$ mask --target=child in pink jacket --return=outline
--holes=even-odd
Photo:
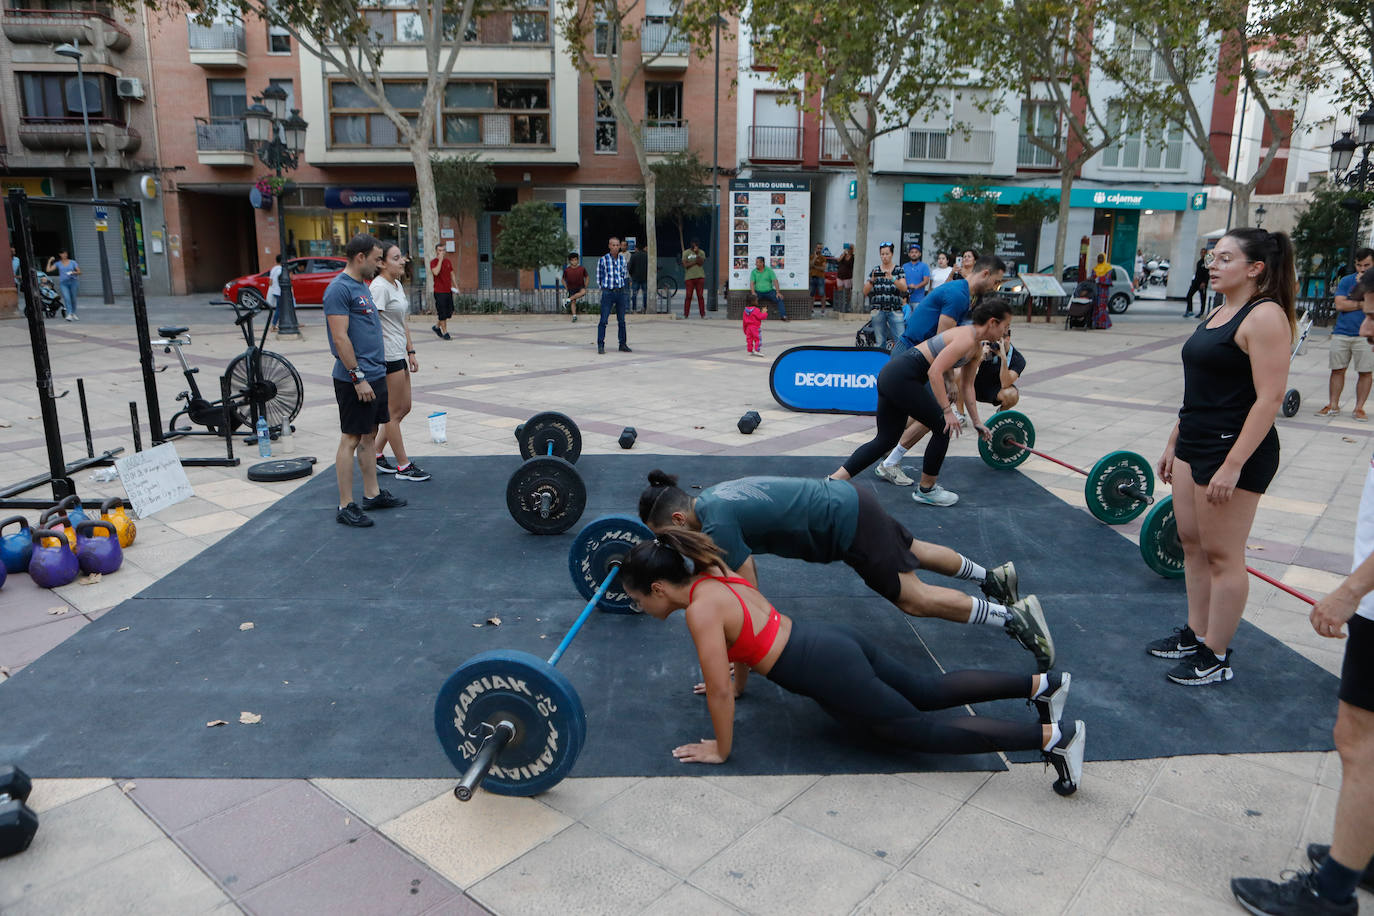
[[[762,357],[761,346],[761,322],[767,318],[766,309],[759,306],[757,296],[751,291],[747,296],[742,320],[747,352],[755,356]]]

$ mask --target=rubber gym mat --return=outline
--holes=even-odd
[[[520,530],[504,509],[504,487],[518,457],[428,458],[431,483],[389,485],[413,504],[377,514],[374,529],[353,530],[333,523],[333,474],[322,474],[21,671],[0,689],[0,756],[40,776],[442,777],[454,774],[432,733],[433,700],[445,677],[466,658],[486,649],[519,649],[546,658],[582,607],[566,571],[569,536],[538,537]],[[1238,680],[1217,688],[1187,689],[1164,682],[1165,663],[1145,656],[1142,643],[1179,624],[1183,586],[1147,571],[1134,544],[1015,472],[993,471],[974,458],[950,459],[941,481],[963,496],[950,510],[914,506],[906,489],[863,481],[917,537],[945,543],[986,564],[1016,560],[1024,593],[1039,593],[1057,640],[1062,667],[1075,673],[1069,714],[1089,721],[1089,759],[1121,759],[1190,753],[1329,749],[1337,679],[1246,623],[1236,641]],[[665,623],[642,617],[596,613],[558,665],[576,686],[588,714],[588,739],[572,776],[679,775],[690,772],[670,756],[672,746],[710,735],[704,702],[690,692],[700,673],[680,615]],[[908,618],[871,593],[848,568],[761,557],[763,589],[779,608],[802,619],[837,619],[861,628],[923,672],[978,666],[1030,672],[1030,655],[996,629]],[[719,774],[899,772],[926,769],[1001,769],[997,756],[956,757],[895,752],[855,739],[811,702],[755,677],[737,708],[736,750]],[[583,456],[577,466],[587,483],[590,505],[580,525],[606,512],[632,513],[649,468],[664,467],[689,487],[756,473],[821,476],[836,467],[836,458],[661,456],[630,452]],[[1032,714],[1020,700],[980,708],[1019,721]],[[242,711],[262,716],[256,725],[239,724]],[[973,592],[972,583],[933,579]]]

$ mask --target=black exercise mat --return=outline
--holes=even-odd
[[[502,647],[547,657],[581,608],[566,570],[570,536],[536,537],[519,528],[504,510],[504,485],[518,458],[427,459],[435,481],[391,486],[414,501],[405,509],[375,513],[376,528],[358,532],[333,523],[333,474],[323,474],[21,671],[0,690],[0,756],[40,776],[435,777],[454,772],[432,735],[433,696],[454,667],[477,652]],[[1038,592],[1055,631],[1062,666],[1076,676],[1069,713],[1089,720],[1091,760],[1201,752],[1329,749],[1336,679],[1245,623],[1236,645],[1242,680],[1217,688],[1192,690],[1163,683],[1163,662],[1146,657],[1140,645],[1176,624],[1183,605],[1181,583],[1161,580],[1145,568],[1134,545],[1016,473],[991,471],[976,459],[951,459],[942,481],[964,497],[951,510],[914,506],[906,489],[866,483],[918,537],[945,543],[987,564],[1016,559],[1024,593]],[[682,775],[670,747],[711,734],[703,701],[689,692],[700,672],[682,622],[597,613],[558,665],[576,686],[588,715],[588,740],[572,776]],[[764,557],[758,561],[764,589],[780,608],[802,619],[837,619],[859,626],[916,668],[936,672],[927,644],[945,669],[985,667],[1030,671],[1028,654],[996,629],[908,618],[868,591],[849,569]],[[920,769],[1000,769],[996,756],[965,758],[892,753],[854,740],[815,706],[756,677],[737,709],[736,750],[722,774],[892,772]],[[679,457],[625,453],[581,458],[590,501],[583,523],[604,512],[631,512],[649,469],[663,466],[690,488],[756,472],[820,476],[835,468],[836,458]],[[1022,702],[1006,701],[983,710],[1021,721],[1030,713]],[[243,711],[263,716],[256,726],[237,723]]]

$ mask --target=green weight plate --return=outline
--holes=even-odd
[[[1153,495],[1154,481],[1151,465],[1140,455],[1127,451],[1118,451],[1109,454],[1098,461],[1089,473],[1085,486],[1085,498],[1090,512],[1099,520],[1112,525],[1125,524],[1142,514],[1150,506],[1146,500],[1122,491],[1123,486],[1135,489],[1148,496]]]
[[[536,414],[517,428],[516,436],[522,458],[527,460],[533,457],[551,455],[575,464],[580,455],[582,440],[578,426],[571,418],[561,413],[549,411]]]
[[[513,518],[525,529],[536,534],[558,534],[567,530],[579,520],[585,510],[587,499],[586,487],[573,465],[561,458],[550,456],[535,456],[524,462],[509,479],[506,494],[507,506]]]
[[[1020,412],[1008,410],[997,413],[987,424],[991,436],[990,440],[978,439],[979,454],[986,464],[993,469],[1012,469],[1023,463],[1032,454],[1020,446],[1033,447],[1035,443],[1035,429],[1029,418]]]
[[[1181,578],[1184,574],[1184,558],[1178,534],[1172,502],[1172,496],[1166,496],[1155,504],[1146,515],[1140,536],[1139,546],[1143,558],[1150,569],[1165,578]]]

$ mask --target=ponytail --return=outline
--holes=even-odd
[[[1256,280],[1256,292],[1258,296],[1275,300],[1283,310],[1289,322],[1291,339],[1297,339],[1296,307],[1297,285],[1295,252],[1291,239],[1286,233],[1269,231],[1258,228],[1236,228],[1226,234],[1235,240],[1247,259],[1254,263],[1263,263],[1264,271]]]
[[[691,505],[691,499],[687,493],[677,486],[677,477],[656,468],[648,474],[648,486],[642,491],[638,505],[638,513],[641,520],[652,528],[658,529],[672,524],[672,514],[688,511]]]
[[[694,576],[712,567],[725,568],[725,560],[721,550],[708,535],[673,526],[661,532],[654,539],[641,542],[632,549],[621,569],[620,578],[625,586],[637,592],[648,593],[654,581],[666,581],[675,585],[685,585]]]

